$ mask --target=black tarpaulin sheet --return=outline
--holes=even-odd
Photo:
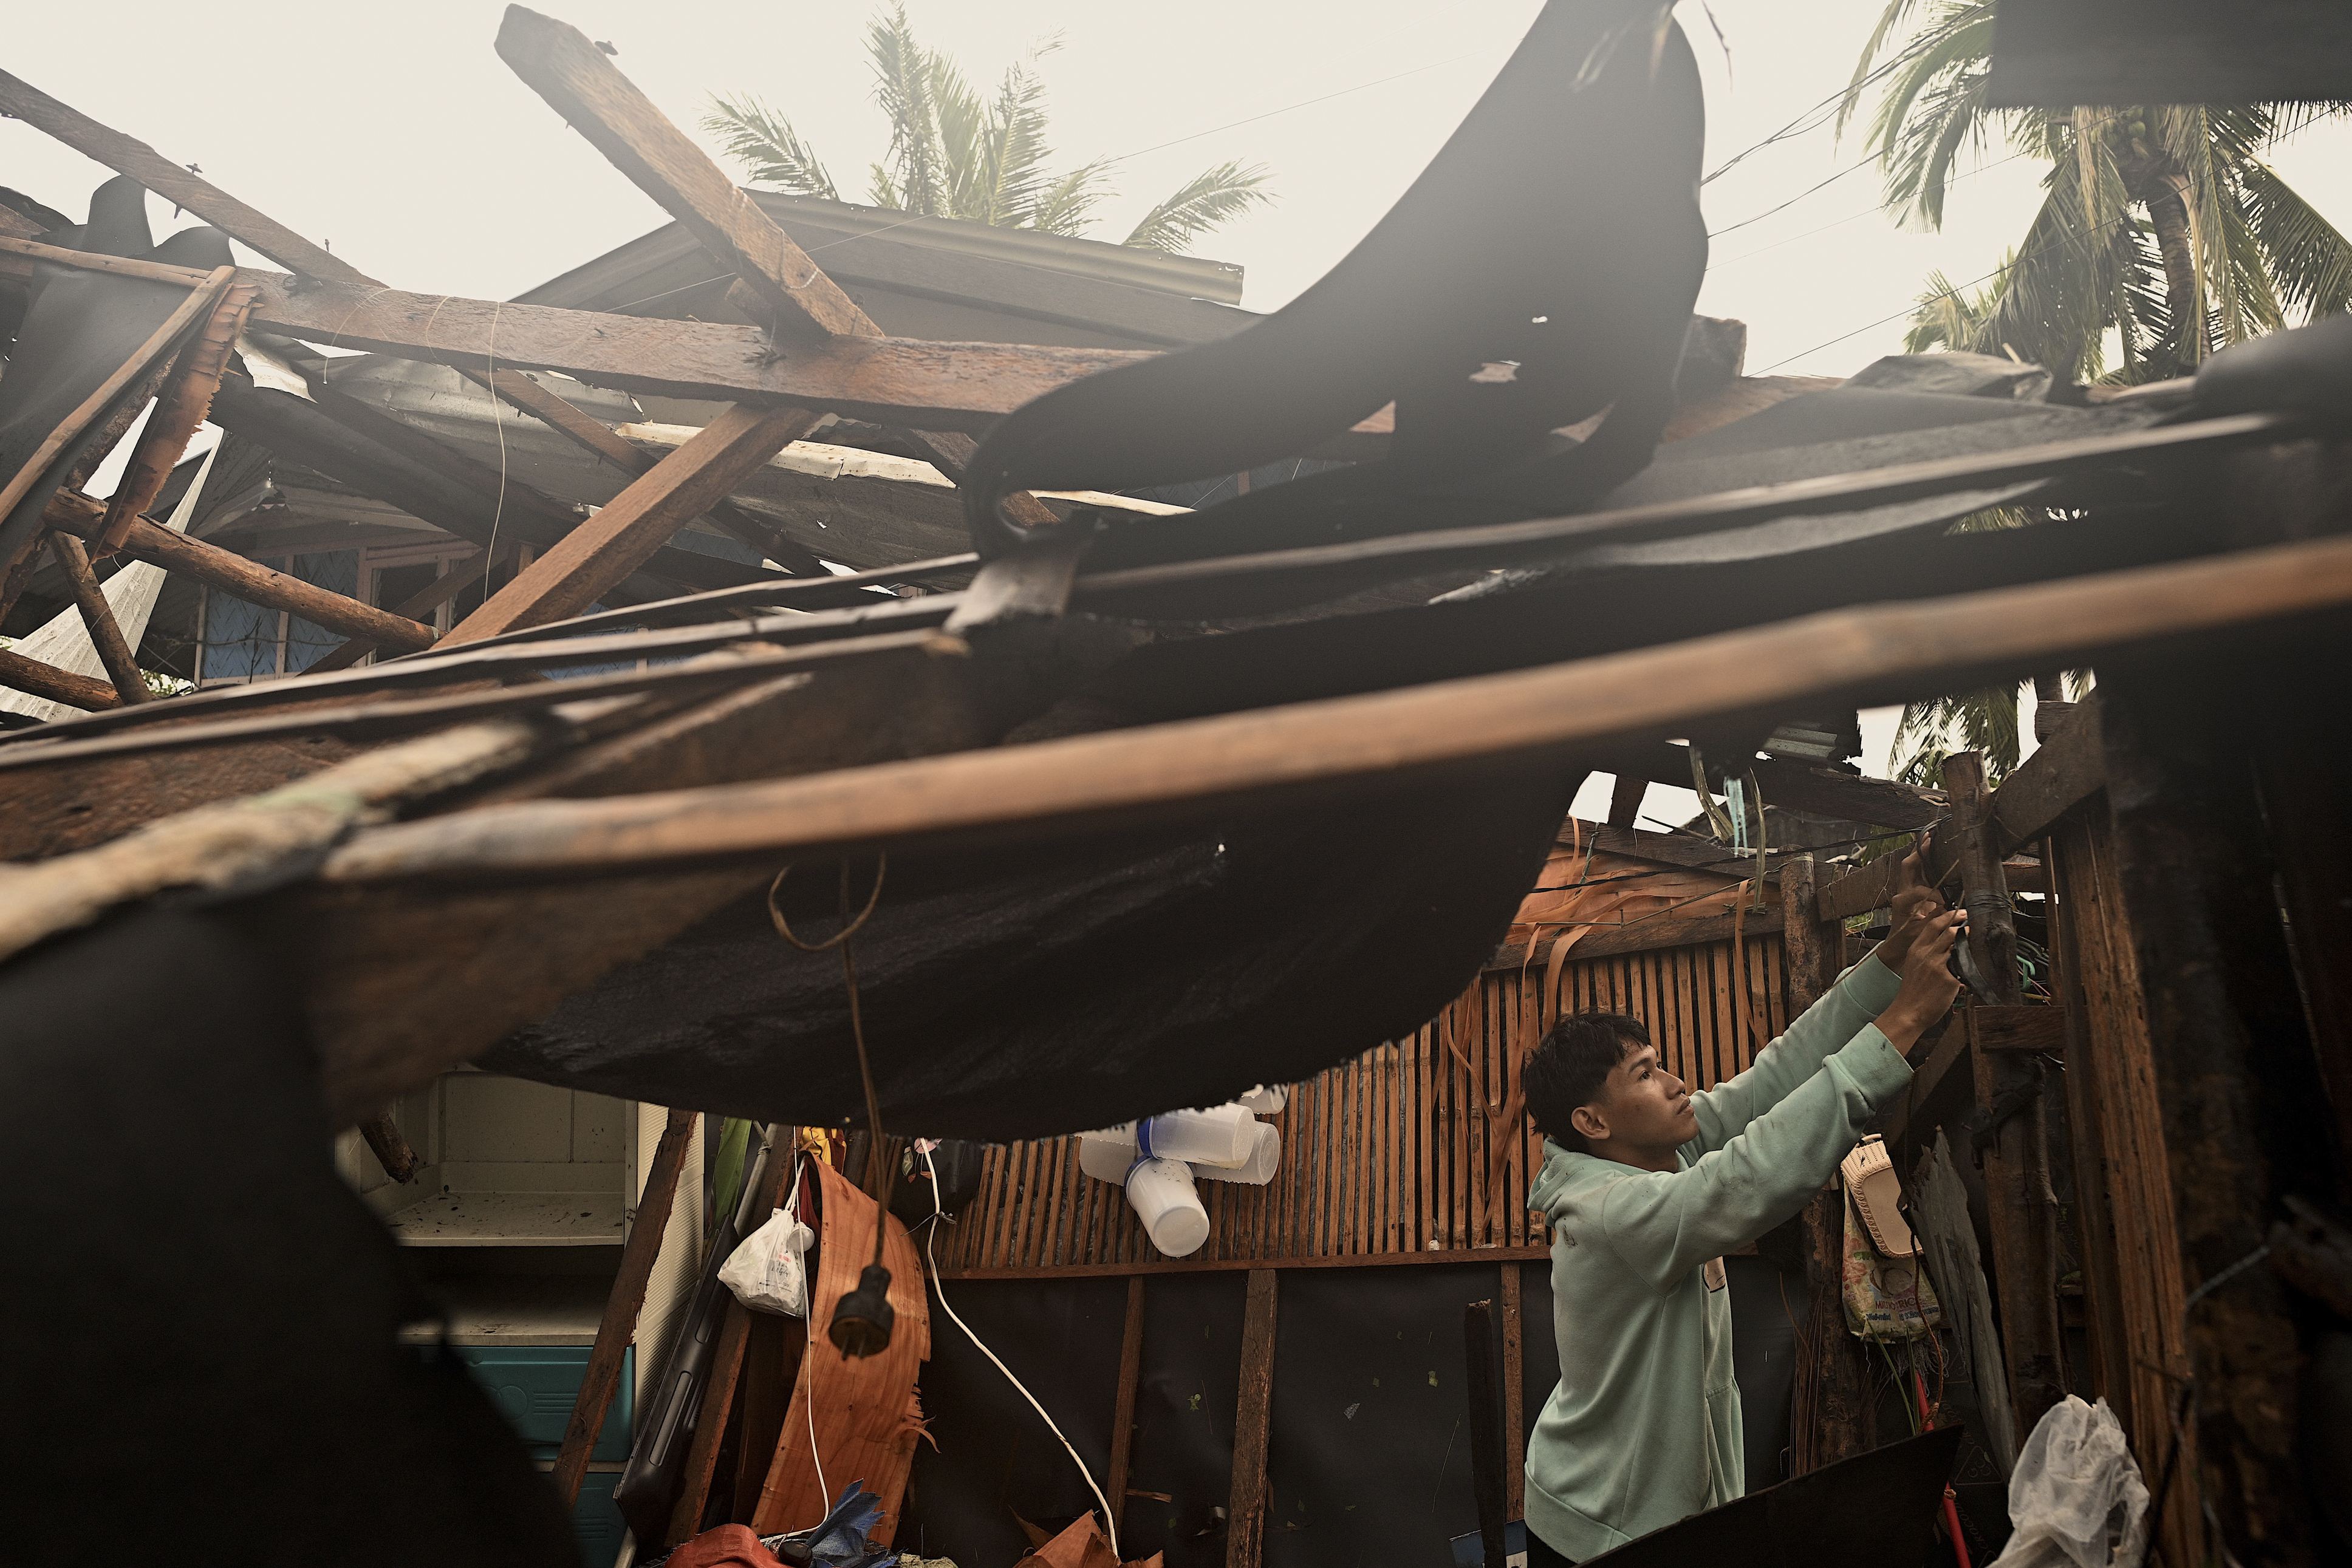
[[[1202,830],[894,861],[874,916],[856,936],[862,1015],[887,1125],[913,1134],[997,1139],[1066,1133],[1180,1106],[1222,1103],[1260,1082],[1292,1082],[1415,1028],[1440,1010],[1496,946],[1541,865],[1579,779],[1541,766],[1468,782],[1374,790],[1277,810],[1234,810]],[[479,1058],[484,1068],[616,1095],[806,1124],[840,1123],[864,1108],[839,964],[787,948],[770,924],[762,893],[737,902],[665,946],[622,967]],[[819,929],[836,901],[834,878],[814,873],[789,883],[782,896],[796,929]]]
[[[0,1249],[10,1287],[0,1294],[0,1556],[16,1568],[117,1559],[136,1541],[163,1541],[169,1559],[250,1568],[438,1564],[506,1568],[576,1568],[578,1557],[562,1511],[508,1424],[454,1354],[399,1348],[398,1330],[438,1316],[388,1232],[338,1176],[294,977],[226,918],[149,910],[58,941],[13,961],[0,980]]]
[[[1450,1563],[1448,1540],[1477,1527],[1470,1479],[1462,1306],[1497,1296],[1501,1267],[1519,1270],[1523,1292],[1523,1410],[1528,1429],[1557,1379],[1546,1262],[1289,1269],[1280,1271],[1264,1555],[1269,1568],[1372,1568]],[[1225,1526],[1215,1511],[1228,1505],[1246,1273],[1239,1270],[1150,1275],[1121,1554],[1130,1562],[1164,1551],[1169,1568],[1220,1568],[1226,1557]],[[1010,1562],[1027,1548],[1019,1520],[1055,1528],[1094,1503],[1065,1450],[1018,1394],[943,1314],[936,1314],[932,1361],[925,1366],[921,1396],[934,1448],[919,1447],[898,1542],[901,1547],[966,1563]],[[1032,1390],[1103,1485],[1127,1296],[1123,1277],[946,1283],[950,1303]],[[1794,1337],[1774,1270],[1759,1259],[1737,1258],[1731,1266],[1736,1361],[1747,1416],[1751,1485],[1779,1479]],[[1790,1282],[1787,1300],[1802,1312],[1802,1281]]]
[[[28,305],[0,381],[0,482],[17,475],[64,421],[88,400],[189,297],[186,287],[43,263],[37,267]],[[208,270],[232,261],[227,239],[211,228],[186,229],[154,246],[144,209],[146,192],[126,176],[101,184],[92,198],[90,223],[46,236],[45,242],[62,248]],[[13,561],[36,538],[43,509],[114,411],[145,391],[135,378],[107,412],[91,420],[79,439],[44,463],[38,480],[0,522],[0,563]]]
[[[1097,544],[1103,561],[1122,563],[1314,542],[1397,526],[1398,512],[1348,504],[1487,476],[1498,467],[1535,463],[1529,480],[1553,507],[1602,491],[1644,462],[1673,406],[1672,383],[1705,263],[1706,237],[1696,201],[1704,110],[1696,60],[1668,6],[1648,0],[1551,0],[1471,113],[1392,209],[1338,266],[1288,306],[1224,340],[1100,375],[1034,401],[992,430],[967,469],[966,503],[977,549],[989,553],[1019,542],[995,509],[1005,492],[1024,487],[1124,489],[1235,472],[1304,451],[1394,400],[1397,431],[1387,459],[1317,476],[1164,527],[1127,530]],[[1562,451],[1549,434],[1608,409],[1600,440]]]

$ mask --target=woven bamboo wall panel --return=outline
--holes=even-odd
[[[1190,1262],[1211,1267],[1249,1261],[1445,1255],[1474,1249],[1547,1245],[1548,1228],[1524,1208],[1529,1173],[1540,1160],[1539,1144],[1518,1113],[1517,1063],[1539,1032],[1536,1009],[1541,972],[1488,972],[1429,1026],[1296,1086],[1276,1123],[1284,1140],[1281,1169],[1266,1187],[1200,1181],[1212,1231]],[[1623,1011],[1647,1022],[1672,1071],[1700,1089],[1734,1075],[1750,1062],[1759,1043],[1786,1026],[1780,940],[1766,936],[1744,943],[1745,992],[1729,942],[1569,961],[1559,974],[1559,1009]],[[1078,1170],[1076,1137],[992,1147],[978,1197],[937,1239],[940,1269],[950,1275],[1163,1264],[1118,1189]]]

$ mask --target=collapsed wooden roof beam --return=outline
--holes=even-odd
[[[784,445],[813,430],[822,416],[808,410],[735,404],[637,479],[597,513],[552,546],[449,632],[444,643],[451,646],[578,614],[642,567],[683,525],[708,511]]]
[[[311,278],[361,284],[374,283],[367,275],[211,184],[186,165],[175,163],[146,143],[110,129],[8,73],[0,70],[0,112],[27,123],[142,185],[280,265]]]
[[[879,339],[882,330],[853,299],[691,140],[683,134],[578,28],[520,5],[508,6],[496,46],[502,58],[630,180],[698,238],[712,256],[738,276],[728,300],[785,338],[818,344],[838,338]],[[953,476],[961,474],[974,445],[955,425],[935,432],[921,425],[903,431]],[[1028,526],[1053,522],[1054,517],[1036,498],[1021,494],[1004,503],[1010,515]]]
[[[1689,723],[1746,716],[1832,694],[1885,700],[2010,673],[2077,664],[2121,648],[2352,607],[2352,538],[2335,538],[1925,601],[1842,610],[1768,626],[1531,670],[767,783],[492,808],[362,832],[327,862],[328,880],[357,883],[452,875],[500,877],[611,873],[680,862],[1028,836],[1185,817],[1222,805],[1295,799],[1318,789],[1575,756]]]
[[[1035,397],[1084,377],[1155,355],[1155,351],[935,341],[888,338],[842,338],[814,345],[772,344],[759,327],[641,318],[350,285],[302,286],[287,275],[246,269],[237,277],[259,287],[250,326],[330,347],[373,351],[485,373],[493,369],[551,370],[601,387],[688,399],[800,404],[887,423],[923,423],[928,429],[980,431]],[[0,235],[0,277],[28,277],[40,260],[191,285],[203,275],[156,264],[93,256]]]
[[[406,652],[432,646],[435,635],[429,627],[386,612],[139,517],[128,529],[121,550],[132,558],[180,573],[262,607],[283,610],[345,636],[363,636]],[[104,506],[75,492],[60,491],[51,500],[41,517],[45,527],[89,540],[103,527]]]

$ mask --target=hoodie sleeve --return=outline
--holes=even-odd
[[[1694,1153],[1702,1155],[1724,1147],[1751,1123],[1813,1077],[1832,1053],[1842,1050],[1894,1001],[1901,984],[1899,975],[1880,960],[1874,951],[1850,968],[1778,1039],[1769,1043],[1746,1071],[1692,1097],[1700,1132]]]
[[[1875,1025],[1864,1024],[1852,1040],[1776,1105],[1749,1123],[1742,1134],[1679,1171],[1632,1174],[1610,1185],[1600,1203],[1601,1229],[1628,1268],[1659,1291],[1669,1289],[1696,1266],[1753,1239],[1796,1211],[1828,1180],[1871,1120],[1899,1097],[1911,1076],[1910,1067]]]

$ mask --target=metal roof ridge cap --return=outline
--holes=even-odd
[[[1244,271],[1240,264],[1174,254],[1083,237],[993,226],[969,220],[906,214],[901,211],[741,187],[772,218],[784,213],[849,232],[862,239],[887,230],[901,236],[902,244],[1038,267],[1040,256],[1053,256],[1089,264],[1099,280],[1237,305],[1241,298]],[[1075,267],[1055,267],[1050,270],[1079,271]]]

